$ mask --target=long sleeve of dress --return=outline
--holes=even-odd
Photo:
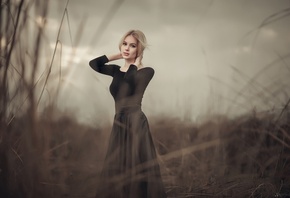
[[[146,89],[154,74],[154,69],[150,67],[146,67],[139,70],[135,64],[131,64],[126,72],[120,71],[120,66],[117,65],[107,64],[109,61],[107,57],[104,55],[90,61],[89,64],[91,68],[100,73],[114,77],[113,78],[109,88],[110,92],[114,99],[116,108],[117,109],[124,106],[141,105],[142,101],[143,95]]]
[[[144,93],[146,88],[153,77],[155,72],[153,68],[149,67],[144,68],[139,70],[138,71],[136,75],[137,79],[136,84],[137,84],[136,89],[136,93],[142,93],[142,94]]]
[[[115,71],[119,68],[117,65],[107,64],[105,64],[109,62],[109,61],[106,55],[105,55],[98,57],[90,61],[89,64],[91,67],[91,68],[100,73],[107,75],[113,76]]]

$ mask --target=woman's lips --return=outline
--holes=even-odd
[[[124,52],[123,55],[125,56],[129,56],[129,53]]]

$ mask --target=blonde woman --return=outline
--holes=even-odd
[[[128,198],[162,198],[166,196],[161,178],[159,166],[156,159],[156,151],[152,139],[147,119],[141,108],[143,95],[148,85],[154,74],[154,69],[150,67],[144,67],[142,63],[143,52],[147,44],[145,35],[140,30],[129,30],[122,38],[119,45],[119,53],[112,55],[104,55],[90,61],[89,64],[95,71],[112,77],[112,81],[110,87],[110,92],[114,99],[115,103],[115,115],[107,152],[101,176],[101,181],[97,189],[97,197]],[[108,62],[116,60],[124,59],[124,66],[119,66]]]

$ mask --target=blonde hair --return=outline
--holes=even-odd
[[[143,52],[147,46],[147,41],[145,36],[143,32],[139,30],[129,30],[121,39],[119,45],[119,50],[121,50],[121,47],[124,41],[127,36],[132,35],[137,41],[137,56],[143,55]]]

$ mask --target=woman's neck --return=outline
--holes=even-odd
[[[126,59],[128,60],[125,60],[125,63],[124,68],[127,68],[127,70],[132,63],[133,65],[135,61],[133,60],[135,59],[129,59],[131,60]]]

